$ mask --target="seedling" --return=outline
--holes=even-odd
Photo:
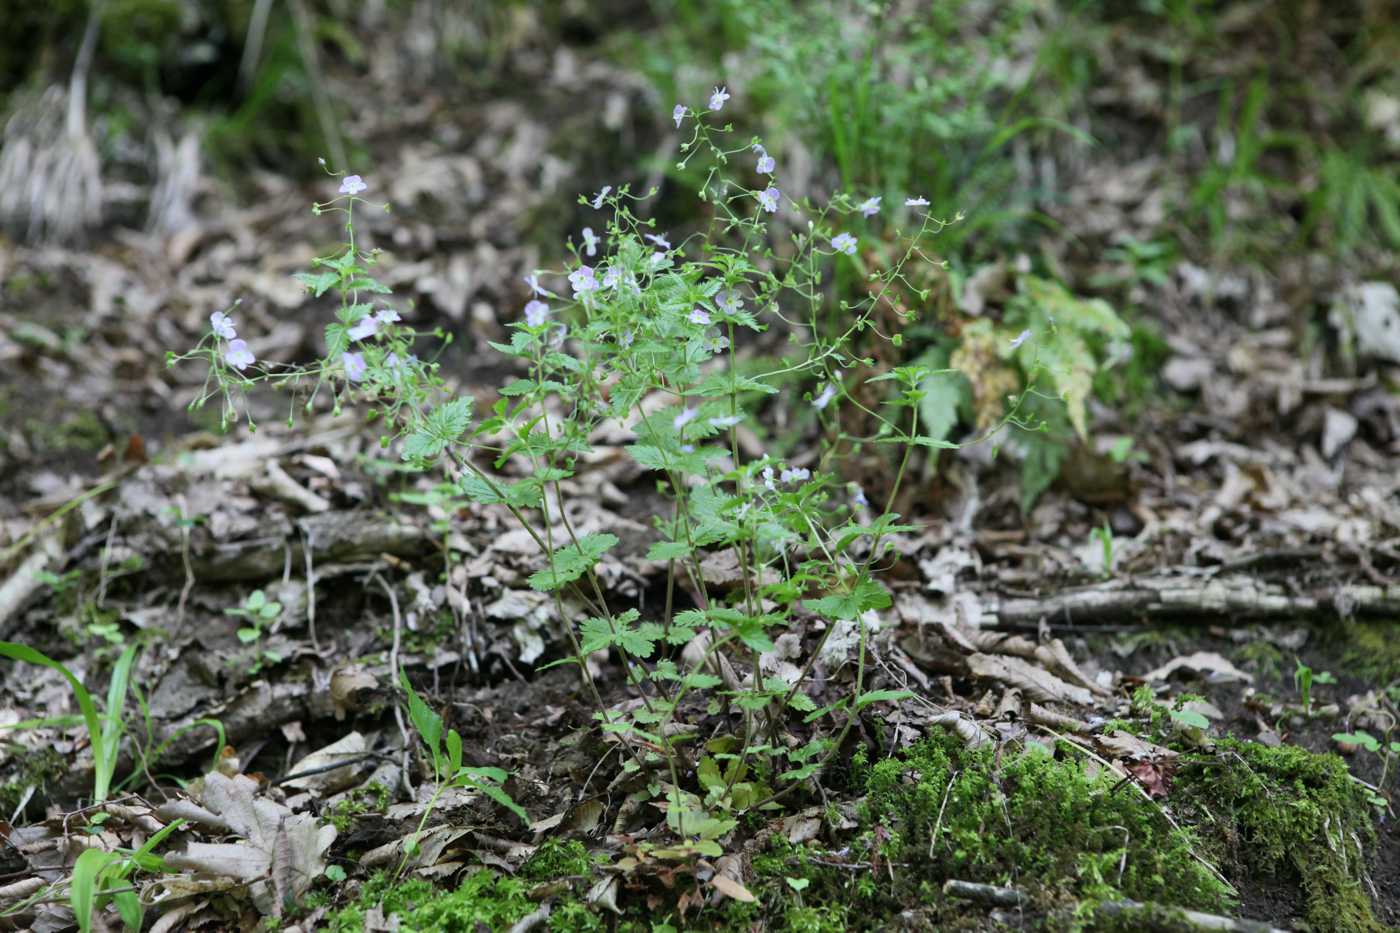
[[[277,619],[283,608],[279,602],[268,600],[263,590],[253,590],[241,606],[224,609],[225,614],[246,619],[249,624],[236,630],[239,640],[246,644],[254,643],[261,638],[264,626]]]

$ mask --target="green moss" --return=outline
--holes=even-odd
[[[335,826],[338,832],[343,835],[351,829],[358,818],[369,813],[384,813],[387,809],[391,795],[390,789],[378,781],[353,789],[349,796],[339,801],[323,815],[322,822]]]
[[[0,787],[0,811],[7,817],[15,811],[27,790],[36,785],[40,792],[52,781],[67,773],[69,763],[62,754],[53,749],[21,749],[17,746],[9,746],[11,773]],[[36,793],[36,797],[42,799],[42,793]]]
[[[1339,626],[1329,639],[1340,651],[1341,663],[1337,666],[1347,673],[1382,687],[1400,682],[1400,641],[1394,638],[1395,620],[1377,622],[1352,621]]]
[[[1305,918],[1315,931],[1369,931],[1386,929],[1375,919],[1363,879],[1366,853],[1376,842],[1365,792],[1351,780],[1345,763],[1335,755],[1318,755],[1292,745],[1272,748],[1256,743],[1222,739],[1212,754],[1187,756],[1178,773],[1173,798],[1183,816],[1195,812],[1212,850],[1236,871],[1300,881],[1305,898]]]
[[[533,855],[522,867],[520,873],[523,878],[539,882],[552,881],[574,877],[586,877],[591,873],[592,861],[584,845],[576,840],[565,841],[554,839],[548,839],[542,843]]]
[[[387,873],[377,874],[364,885],[356,902],[334,913],[327,922],[327,929],[341,933],[364,930],[366,911],[378,905],[386,920],[396,916],[402,933],[474,933],[479,929],[506,929],[538,906],[527,897],[527,885],[519,880],[501,877],[488,870],[481,870],[469,875],[456,890],[444,893],[425,880],[411,879],[395,884]]]
[[[1070,750],[1060,758],[1033,744],[1017,755],[1003,748],[999,762],[991,749],[968,750],[956,738],[938,737],[913,748],[903,759],[890,759],[871,766],[866,784],[868,818],[888,835],[897,852],[886,848],[886,856],[913,866],[903,872],[909,879],[950,878],[996,884],[1016,884],[1044,908],[1069,899],[1129,898],[1211,910],[1228,908],[1232,893],[1196,857],[1194,836],[1169,824],[1160,810],[1108,772]]]

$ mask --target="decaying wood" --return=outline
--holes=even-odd
[[[1326,587],[1300,588],[1294,593],[1284,586],[1241,575],[1211,578],[1173,575],[1160,577],[1117,580],[1041,598],[1004,598],[993,596],[984,601],[983,626],[1021,628],[1046,622],[1085,625],[1177,619],[1247,618],[1252,619],[1295,619],[1301,616],[1393,616],[1400,612],[1400,586],[1340,584]]]
[[[1100,904],[1097,911],[1108,917],[1121,917],[1132,923],[1142,923],[1141,929],[1183,931],[1187,933],[1218,933],[1286,933],[1280,929],[1263,922],[1244,919],[1238,919],[1177,908],[1149,905],[1125,900]]]
[[[1014,888],[971,882],[954,879],[949,879],[944,883],[943,892],[945,896],[956,897],[975,901],[991,906],[1014,907],[1022,905],[1027,900],[1025,895]]]

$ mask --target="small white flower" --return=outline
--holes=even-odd
[[[679,129],[686,114],[687,107],[684,104],[678,103],[674,106],[672,113],[672,118],[677,129]]]
[[[733,415],[731,416],[722,416],[708,419],[709,425],[722,429],[728,428],[738,424],[743,420],[741,416]]]
[[[765,467],[762,472],[762,475],[765,487],[771,491],[776,491],[774,476],[774,472],[772,467]]]
[[[341,355],[347,379],[352,382],[361,382],[366,374],[366,364],[362,354],[355,352],[346,352]]]
[[[812,401],[813,407],[818,410],[824,410],[835,396],[838,390],[834,384],[828,384],[819,396]]]
[[[780,482],[787,483],[805,481],[809,479],[811,474],[809,470],[805,468],[798,468],[794,469],[784,469],[780,476]]]
[[[223,353],[226,364],[240,371],[255,362],[255,358],[244,339],[232,339]]]
[[[689,314],[688,319],[690,322],[698,325],[706,326],[711,323],[711,319],[708,313],[703,309],[699,307],[695,307]]]
[[[849,255],[855,255],[856,251],[857,241],[856,237],[848,233],[842,233],[831,239],[831,245],[837,251]]]
[[[1027,328],[1010,341],[1010,349],[1014,350],[1019,348],[1026,340],[1030,338],[1033,333]]]
[[[746,501],[735,511],[735,518],[738,520],[742,520],[750,510],[753,503]]]
[[[221,311],[214,311],[209,318],[213,332],[221,338],[232,340],[237,336],[235,328],[231,317]]]
[[[664,252],[654,252],[649,258],[650,265],[654,268],[658,268],[668,263],[668,258]]]
[[[721,335],[715,339],[711,345],[711,351],[717,353],[726,350],[731,345],[728,337]]]
[[[660,248],[668,250],[672,248],[672,245],[667,238],[665,234],[658,235],[650,234],[644,234],[644,238],[650,241]]]
[[[868,507],[869,503],[862,487],[858,483],[852,482],[847,485],[851,493],[852,501],[853,505],[860,507]]]
[[[678,431],[697,417],[699,412],[698,408],[688,407],[673,418],[673,428]]]
[[[859,209],[863,215],[868,218],[879,213],[882,199],[879,195],[868,199],[860,205]]]
[[[527,324],[531,327],[539,327],[546,321],[549,309],[545,302],[535,299],[527,303],[524,308],[524,314]]]
[[[375,312],[375,319],[381,324],[390,324],[398,322],[402,319],[399,314],[395,309],[385,308]]]
[[[906,207],[922,207],[927,206],[931,203],[925,198],[921,196],[908,198],[904,202]]]
[[[715,296],[715,303],[720,310],[727,314],[736,315],[742,311],[742,297],[735,289],[726,289]]]
[[[716,86],[709,99],[708,104],[710,110],[715,111],[721,110],[724,104],[731,96],[727,91],[727,87],[720,87]]]
[[[767,212],[772,213],[777,211],[779,205],[780,191],[776,186],[769,185],[767,189],[757,193],[756,197],[759,203]]]
[[[582,236],[585,253],[591,257],[596,255],[597,249],[598,239],[590,227],[585,227],[582,231]]]
[[[601,209],[605,198],[612,190],[612,186],[606,184],[593,199],[592,206],[595,209]]]
[[[367,186],[359,175],[349,175],[344,178],[339,189],[339,194],[354,196],[367,189]]]
[[[537,296],[551,296],[551,294],[540,286],[538,276],[532,273],[523,277],[524,282],[531,288],[533,294]]]
[[[366,316],[353,325],[348,331],[348,335],[351,340],[358,341],[365,339],[372,336],[378,332],[378,321],[372,316]]]

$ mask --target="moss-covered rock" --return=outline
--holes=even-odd
[[[1375,931],[1387,929],[1375,919],[1366,885],[1366,856],[1376,843],[1371,810],[1364,790],[1352,780],[1345,763],[1335,755],[1319,755],[1289,744],[1275,748],[1256,743],[1222,739],[1212,753],[1188,755],[1180,770],[1173,798],[1178,810],[1198,824],[1211,852],[1236,874],[1279,878],[1300,882],[1305,898],[1305,918],[1314,931]]]

